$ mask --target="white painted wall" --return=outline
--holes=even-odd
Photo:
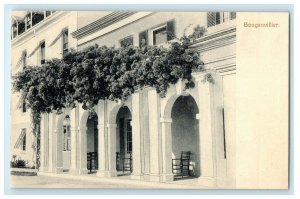
[[[27,57],[34,51],[39,44],[40,41],[45,40],[46,48],[45,52],[46,56],[46,59],[57,58],[62,58],[62,42],[61,37],[53,46],[49,47],[49,44],[58,36],[62,29],[68,27],[69,31],[69,34],[77,29],[77,16],[76,12],[64,12],[58,11],[46,19],[30,29],[26,32],[11,41],[11,50],[12,54],[11,61],[11,72],[12,76],[23,69],[22,63],[18,68],[17,64],[21,57],[24,50],[27,50]],[[22,159],[28,160],[32,164],[33,151],[31,147],[34,139],[31,128],[31,123],[30,110],[27,109],[27,113],[23,113],[21,109],[18,108],[18,104],[20,97],[20,93],[11,93],[11,107],[10,111],[11,119],[11,155],[16,154]],[[16,141],[20,133],[22,128],[27,128],[27,136],[28,146],[26,152],[21,152],[13,148]],[[27,58],[27,65],[35,66],[39,65],[39,55],[40,53],[38,49],[32,56]],[[77,41],[69,35],[69,46],[76,49],[77,45]]]
[[[120,40],[128,36],[133,35],[134,39],[134,45],[137,46],[139,45],[139,33],[146,30],[150,30],[148,34],[150,34],[151,29],[155,28],[171,20],[175,19],[175,33],[178,38],[182,37],[184,32],[188,33],[191,32],[192,27],[194,27],[199,24],[199,25],[206,26],[206,13],[196,12],[157,12],[136,21],[111,32],[100,37],[96,38],[86,43],[79,46],[79,49],[82,49],[88,46],[96,44],[103,45],[120,47],[119,39]],[[79,44],[81,41],[79,38]],[[184,29],[187,28],[187,30]],[[150,35],[149,39],[150,41]]]
[[[224,98],[225,128],[226,151],[226,165],[224,165],[226,168],[226,186],[231,187],[235,187],[236,179],[236,74],[231,74],[233,75],[229,75],[223,76],[223,94]]]

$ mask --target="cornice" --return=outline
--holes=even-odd
[[[210,34],[197,39],[193,45],[191,45],[191,48],[193,48],[197,49],[200,53],[203,52],[214,49],[224,46],[232,44],[236,42],[236,28],[237,27],[233,26]]]
[[[129,12],[119,11],[115,11],[83,27],[72,33],[71,34],[73,37],[79,39],[87,35],[91,34],[100,30],[108,26],[126,18],[138,12]]]

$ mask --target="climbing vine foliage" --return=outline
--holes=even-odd
[[[125,101],[132,93],[146,87],[154,87],[161,97],[164,97],[170,84],[174,84],[180,79],[185,82],[185,89],[194,87],[194,83],[191,76],[193,70],[204,71],[203,63],[199,58],[199,53],[189,46],[198,38],[204,35],[206,31],[203,27],[197,26],[192,35],[182,37],[181,39],[173,40],[168,47],[158,46],[146,46],[140,47],[128,46],[121,48],[94,45],[80,51],[71,50],[61,59],[54,59],[48,60],[41,66],[27,66],[20,72],[13,76],[13,90],[22,94],[22,100],[31,111],[33,133],[36,137],[35,149],[36,153],[36,164],[39,168],[40,145],[39,147],[41,113],[48,113],[52,112],[61,113],[63,108],[74,108],[78,103],[82,103],[84,108],[93,111],[93,107],[97,104],[99,100],[121,100]]]
[[[189,48],[191,42],[189,38],[184,37],[181,39],[171,43],[169,47],[147,46],[141,48],[132,46],[128,46],[123,48],[118,48],[95,45],[80,51],[76,51],[72,50],[61,59],[56,59],[48,60],[43,66],[28,66],[22,71],[16,74],[13,78],[13,87],[15,91],[21,92],[27,106],[34,113],[40,113],[59,112],[64,108],[69,107],[73,108],[78,103],[82,103],[84,109],[90,109],[97,104],[99,100],[126,100],[128,96],[136,91],[145,87],[154,87],[161,97],[164,97],[170,84],[174,84],[180,79],[185,82],[185,87],[188,88],[194,87],[191,74],[193,70],[202,70],[203,64],[199,58],[199,54],[193,49]]]

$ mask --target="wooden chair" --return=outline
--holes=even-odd
[[[172,159],[172,171],[174,175],[175,176],[179,176],[183,177],[186,176],[190,176],[190,172],[189,168],[190,164],[190,160],[191,152],[189,151],[182,151],[181,153],[181,157],[176,159]]]
[[[116,152],[116,170],[119,171],[120,171],[120,153],[118,152]]]
[[[98,170],[98,156],[97,152],[91,152],[87,153],[87,168],[90,172],[91,174],[93,170]]]
[[[122,157],[123,163],[123,175],[125,171],[130,171],[128,172],[132,173],[132,155],[131,153],[127,153],[123,159]]]

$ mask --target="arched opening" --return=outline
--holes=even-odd
[[[93,173],[97,171],[98,169],[98,127],[98,116],[95,114],[91,115],[89,115],[87,122],[87,170],[91,173]]]
[[[128,107],[124,106],[119,109],[116,119],[117,129],[116,134],[116,169],[119,174],[130,174],[132,171],[132,134],[131,117],[131,113]]]
[[[63,157],[62,156],[63,166],[63,171],[67,171],[70,169],[71,161],[71,130],[70,117],[71,116],[67,115],[64,117],[63,124],[63,137],[62,135],[63,140],[62,141],[63,145],[63,149],[62,153]]]
[[[199,122],[196,118],[196,115],[199,111],[198,107],[193,97],[191,95],[187,96],[179,96],[174,103],[171,112],[172,123],[171,127],[172,135],[172,159],[178,158],[179,160],[183,156],[185,152],[190,152],[189,162],[185,169],[188,173],[187,177],[188,176],[193,177],[200,177],[200,166],[199,143]],[[182,178],[182,171],[179,166],[179,171],[172,168],[175,175],[181,173]]]

